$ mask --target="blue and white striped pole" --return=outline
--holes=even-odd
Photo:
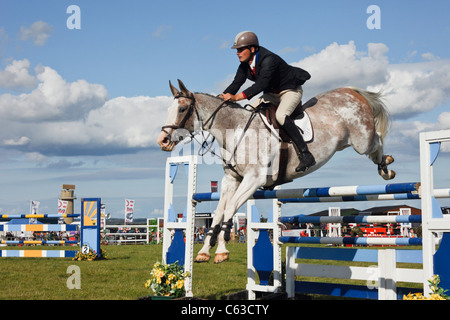
[[[298,223],[302,224],[307,223],[319,224],[324,223],[370,223],[368,224],[377,223],[419,223],[423,220],[421,215],[413,215],[391,216],[318,216],[298,215],[296,216],[286,217],[282,217],[278,220],[283,223]]]
[[[422,245],[422,238],[396,238],[374,237],[295,237],[283,236],[279,238],[279,241],[283,243],[312,244],[323,244],[346,245],[346,244],[353,245],[365,245],[363,246],[372,245],[403,245],[407,246],[418,245]]]
[[[324,197],[349,197],[375,195],[408,194],[399,197],[401,199],[410,197],[415,198],[414,195],[419,192],[420,183],[399,183],[395,184],[378,185],[346,186],[334,187],[312,188],[284,189],[269,191],[257,190],[252,197],[254,199],[294,199],[311,198],[316,199]],[[203,201],[215,201],[220,199],[220,193],[216,192],[214,193],[198,193],[193,195],[193,200],[200,202]],[[388,197],[382,200],[395,200]],[[353,201],[362,201],[366,200],[361,198],[361,200],[350,200]]]

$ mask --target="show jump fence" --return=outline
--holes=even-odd
[[[347,244],[366,245],[422,245],[424,250],[385,249],[381,250],[357,249],[287,247],[286,258],[286,290],[290,298],[296,293],[315,293],[373,299],[396,299],[404,293],[396,284],[401,281],[422,283],[424,294],[429,296],[428,279],[434,274],[441,276],[441,284],[444,289],[450,289],[450,217],[443,216],[436,198],[450,197],[450,189],[434,189],[433,180],[433,165],[438,155],[441,141],[450,141],[450,130],[420,134],[420,151],[421,181],[413,183],[343,187],[292,189],[267,191],[257,191],[247,203],[248,282],[247,287],[250,299],[255,299],[255,292],[278,292],[281,288],[282,267],[281,262],[281,244],[286,243]],[[403,200],[407,199],[421,199],[422,207],[422,239],[394,238],[290,237],[282,237],[280,223],[289,219],[311,223],[348,223],[348,217],[333,217],[318,219],[314,217],[302,216],[281,218],[281,207],[284,202],[331,202],[352,201]],[[198,160],[196,156],[167,158],[164,215],[165,220],[164,233],[163,260],[169,263],[178,261],[185,266],[185,270],[192,272],[193,256],[193,234],[196,202],[219,200],[220,193],[196,193],[196,177]],[[188,188],[185,213],[182,220],[176,218],[173,206],[173,185],[179,165],[184,166],[188,179]],[[335,284],[305,283],[294,280],[297,275],[334,277],[342,279],[357,279],[372,282],[376,280],[378,285],[356,286]],[[377,263],[377,267],[327,266],[297,264],[296,259],[307,259],[358,261]],[[418,217],[353,217],[355,223],[394,223],[402,223],[419,222]],[[261,223],[255,204],[256,199],[273,199],[273,209],[266,223]],[[423,269],[413,269],[397,268],[396,262],[423,263]],[[436,240],[432,233],[442,232],[443,236],[438,251],[436,251]],[[186,287],[186,296],[192,296],[192,282],[187,282]],[[273,233],[273,245],[268,233]],[[269,278],[273,274],[273,283],[269,284]],[[258,274],[259,284],[255,282]]]
[[[0,243],[8,245],[56,245],[79,244],[80,250],[89,252],[89,249],[101,255],[100,246],[100,208],[101,198],[86,198],[81,200],[81,214],[70,214],[58,215],[46,214],[0,215],[0,218],[7,219],[34,218],[34,219],[45,218],[72,218],[81,217],[80,228],[75,224],[10,224],[0,225],[0,231],[10,232],[11,231],[19,231],[24,232],[28,231],[39,232],[63,232],[80,231],[80,241],[48,240],[1,240]],[[69,258],[73,258],[79,250],[44,250],[24,249],[18,250],[10,249],[0,250],[0,257],[44,257],[51,258],[56,257]]]

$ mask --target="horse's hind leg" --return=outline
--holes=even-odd
[[[376,164],[378,165],[378,172],[381,177],[386,180],[390,180],[394,178],[396,174],[395,171],[391,170],[387,168],[388,165],[394,162],[394,158],[390,155],[383,155],[383,145],[379,134],[376,132],[374,139],[374,146],[375,150],[369,154],[369,158]]]

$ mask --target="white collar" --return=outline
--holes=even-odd
[[[251,69],[253,69],[255,67],[256,63],[256,54],[253,58],[253,61],[250,63],[249,64]]]

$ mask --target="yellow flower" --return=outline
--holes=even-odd
[[[427,299],[421,294],[423,293],[417,293],[411,294],[413,293],[409,293],[406,297],[404,294],[403,299],[404,300],[423,300]]]
[[[179,289],[183,288],[184,284],[184,280],[178,280],[176,284],[177,288]]]
[[[170,275],[169,273],[168,280],[171,281],[175,278],[175,275],[171,273]]]
[[[431,294],[429,299],[432,300],[446,300],[446,299],[442,297],[438,294]]]
[[[163,270],[159,269],[158,270],[156,274],[156,276],[160,278],[164,277],[165,273]]]

